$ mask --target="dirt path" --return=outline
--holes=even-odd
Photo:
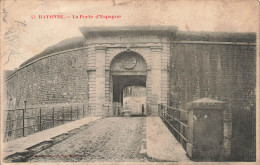
[[[142,117],[131,117],[119,118],[113,117],[115,118],[109,118],[103,119],[91,124],[82,131],[55,145],[35,155],[28,160],[30,162],[36,162],[40,161],[49,162],[55,162],[60,161],[67,162],[90,161],[145,161],[139,154],[142,138],[142,124],[145,119]]]

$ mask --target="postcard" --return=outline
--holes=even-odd
[[[101,164],[201,164],[238,164],[243,163],[258,164],[257,154],[259,150],[259,102],[259,0],[238,0],[234,1],[220,0],[215,1],[193,0],[96,0],[1,0],[1,7],[1,164],[32,163],[78,163]]]

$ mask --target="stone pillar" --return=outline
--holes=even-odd
[[[151,47],[151,70],[150,74],[152,75],[150,80],[151,82],[151,100],[150,105],[151,116],[158,116],[158,104],[162,103],[161,102],[161,52],[162,48],[159,46],[155,47]]]
[[[192,102],[188,104],[188,141],[187,145],[186,150],[190,158],[194,160],[207,161],[216,161],[223,160],[224,142],[224,114],[223,116],[224,108],[224,103],[222,102],[206,98],[204,98]]]
[[[106,47],[102,46],[97,46],[95,47],[96,53],[96,105],[95,116],[100,116],[102,115],[103,105],[105,105],[105,59]]]
[[[231,149],[232,133],[232,120],[231,105],[227,106],[226,105],[224,112],[224,156],[225,160],[230,160],[231,154]]]

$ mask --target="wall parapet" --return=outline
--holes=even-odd
[[[68,50],[66,50],[58,52],[52,53],[48,55],[46,55],[42,57],[36,59],[28,63],[26,63],[27,61],[20,65],[20,67],[11,74],[4,80],[7,81],[13,76],[11,75],[13,75],[19,71],[20,70],[34,63],[43,59],[57,55],[58,55],[69,52],[76,51],[80,50],[87,49],[87,47],[79,47],[81,48],[76,48]]]

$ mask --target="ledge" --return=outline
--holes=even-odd
[[[162,33],[170,33],[174,34],[176,33],[178,28],[175,26],[138,26],[140,27],[132,26],[123,26],[121,27],[80,27],[79,29],[85,38],[88,38],[89,35],[96,34],[101,34],[101,35],[110,33],[114,34],[125,34],[126,32],[137,33],[157,33],[155,34]]]
[[[207,98],[201,98],[203,99],[196,100],[189,103],[188,102],[187,109],[190,110],[198,109],[211,110],[224,110],[224,104],[225,106],[224,102],[219,101]]]

